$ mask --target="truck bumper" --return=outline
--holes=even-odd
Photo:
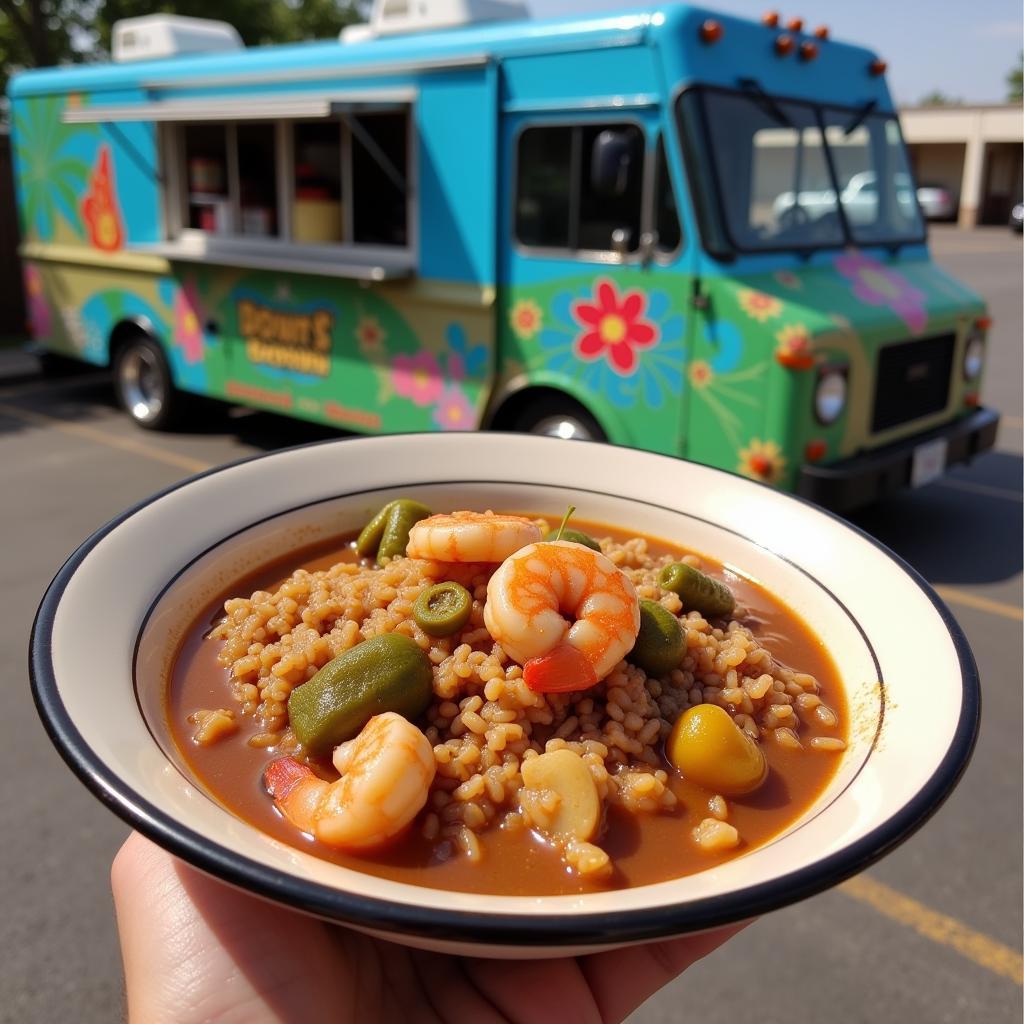
[[[832,510],[842,512],[867,504],[911,485],[915,454],[924,445],[942,439],[946,440],[945,468],[968,460],[994,446],[999,420],[999,414],[992,409],[980,408],[972,413],[943,426],[833,464],[820,466],[808,464],[801,468],[797,484],[797,494]]]

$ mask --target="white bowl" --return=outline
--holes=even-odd
[[[948,795],[968,761],[978,727],[979,693],[975,663],[963,635],[938,597],[914,571],[870,538],[818,508],[731,474],[655,454],[582,442],[514,435],[458,434],[345,439],[264,455],[192,478],[140,504],[89,538],[64,565],[43,598],[33,631],[30,663],[37,707],[55,745],[85,784],[125,821],[198,868],[271,899],[411,946],[492,956],[573,955],[744,920],[814,894],[861,870],[914,832]],[[553,513],[575,503],[585,517],[672,539],[730,565],[759,582],[799,613],[830,649],[846,689],[851,717],[850,742],[832,782],[806,812],[778,838],[714,869],[659,884],[606,892],[537,898],[479,895],[408,885],[355,872],[284,845],[235,816],[195,782],[158,728],[170,661],[189,621],[208,601],[268,558],[359,527],[382,502],[402,493],[437,508],[511,508]]]

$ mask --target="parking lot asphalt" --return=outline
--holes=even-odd
[[[996,451],[920,490],[903,494],[857,515],[853,521],[894,549],[938,588],[969,639],[979,664],[984,696],[982,729],[975,756],[955,794],[920,832],[876,866],[841,887],[762,919],[636,1011],[632,1024],[686,1021],[773,1024],[826,1021],[881,1024],[916,1022],[1019,1022],[1021,1015],[1022,562],[1022,242],[999,228],[964,232],[944,228],[932,232],[933,252],[940,263],[987,298],[994,318],[984,399],[1004,416]],[[0,351],[0,536],[4,537],[0,605],[0,648],[6,656],[0,798],[7,817],[0,857],[5,896],[0,924],[0,1022],[110,1022],[122,1015],[121,971],[108,882],[109,864],[127,829],[78,784],[49,744],[32,707],[25,665],[31,618],[48,582],[66,557],[90,532],[134,503],[194,472],[257,452],[330,436],[334,433],[266,414],[237,411],[190,433],[155,435],[138,432],[114,406],[107,375],[91,371],[56,379],[42,378],[35,359],[11,347]],[[103,637],[82,658],[103,659]]]

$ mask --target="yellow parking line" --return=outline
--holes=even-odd
[[[935,585],[934,588],[941,598],[949,604],[956,604],[987,612],[1017,621],[1024,621],[1024,611],[1020,607],[980,596],[948,586]]]
[[[956,919],[937,912],[892,888],[862,874],[849,880],[838,887],[844,894],[869,906],[883,915],[914,930],[925,938],[951,948],[980,966],[1019,985],[1024,984],[1024,960],[1020,953],[969,927]]]
[[[0,401],[0,414],[40,427],[53,429],[119,450],[124,451],[195,473],[212,468],[209,463],[151,445],[137,439],[118,437],[84,424],[73,423]]]

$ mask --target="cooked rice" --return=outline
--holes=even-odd
[[[218,659],[229,671],[242,715],[255,715],[261,728],[248,742],[283,752],[302,753],[288,724],[287,701],[292,689],[311,678],[323,665],[367,638],[392,631],[408,635],[425,651],[434,667],[434,699],[427,712],[425,732],[434,750],[436,777],[418,827],[425,839],[454,846],[472,861],[483,855],[477,835],[495,827],[545,829],[558,805],[554,794],[524,789],[520,768],[523,759],[567,747],[585,760],[603,801],[644,815],[670,810],[677,804],[663,767],[661,747],[677,717],[693,704],[714,703],[724,707],[750,736],[799,749],[803,722],[834,728],[839,717],[819,700],[816,678],[781,666],[742,623],[742,608],[729,623],[712,623],[657,585],[658,570],[675,559],[668,555],[652,556],[643,537],[620,542],[604,538],[601,550],[630,577],[640,598],[657,601],[681,620],[688,649],[680,667],[661,677],[648,677],[642,669],[622,661],[603,682],[580,694],[534,693],[525,684],[522,671],[489,636],[482,619],[490,566],[444,564],[400,557],[381,568],[342,561],[323,571],[297,570],[272,593],[263,591],[225,602],[225,618],[210,635],[224,643]],[[460,581],[473,595],[472,613],[463,631],[439,640],[423,633],[412,616],[413,605],[422,590],[445,578]],[[740,842],[735,829],[723,821],[729,812],[723,798],[715,796],[693,839],[705,850],[722,850]],[[605,872],[608,856],[592,843],[569,843],[561,852],[580,874]],[[842,742],[816,739],[809,744],[816,749],[841,749]]]

